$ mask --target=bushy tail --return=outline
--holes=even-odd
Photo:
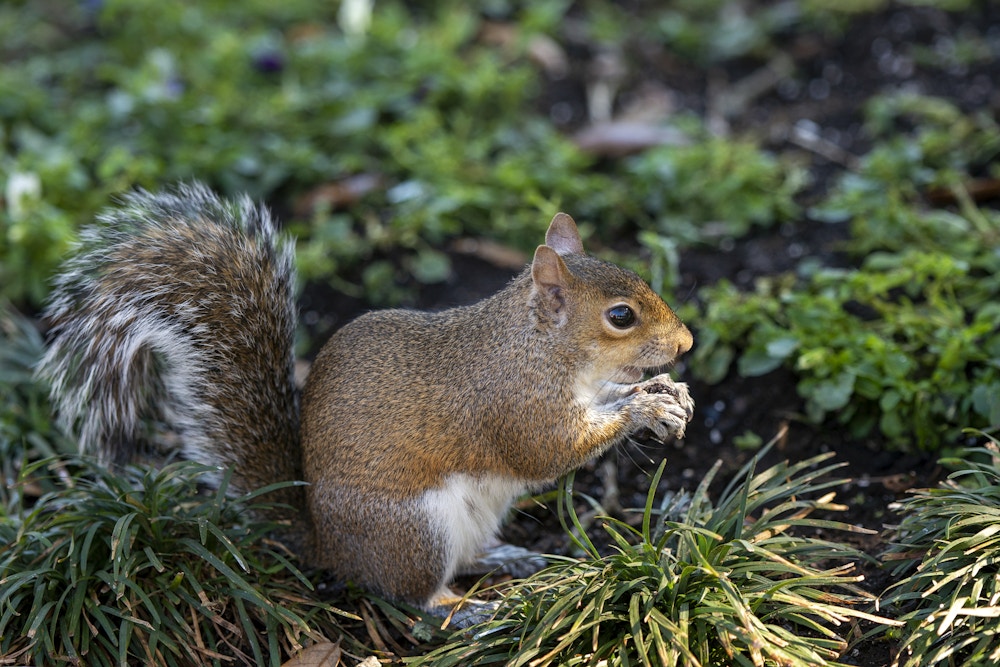
[[[52,340],[38,372],[51,383],[52,395],[63,424],[78,435],[82,448],[109,462],[126,461],[145,438],[150,420],[163,420],[179,434],[186,457],[211,465],[233,469],[232,488],[242,493],[279,481],[301,479],[298,433],[298,398],[293,379],[293,339],[295,330],[293,249],[277,235],[267,210],[244,198],[234,202],[223,200],[201,185],[183,185],[168,193],[137,192],[126,196],[118,207],[99,215],[97,224],[83,231],[79,252],[65,263],[46,313]],[[295,487],[275,499],[302,507],[299,489]]]

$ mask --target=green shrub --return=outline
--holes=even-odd
[[[970,271],[968,265],[942,254],[912,253],[871,255],[859,271],[820,270],[801,284],[792,278],[760,280],[754,293],[741,293],[725,281],[700,293],[707,305],[702,318],[690,318],[700,326],[692,366],[696,374],[711,383],[723,380],[737,357],[736,368],[744,376],[761,376],[784,364],[798,375],[797,391],[805,400],[806,416],[817,423],[829,417],[848,425],[857,437],[877,429],[893,444],[902,448],[934,449],[960,440],[963,423],[983,428],[1000,421],[1000,331],[996,330],[1000,306],[986,298],[1000,293]],[[975,305],[963,308],[963,300]]]
[[[938,98],[912,95],[874,97],[866,106],[866,129],[878,142],[861,161],[857,170],[843,174],[828,198],[810,212],[819,219],[850,220],[851,230],[850,250],[859,257],[874,252],[899,252],[917,250],[950,254],[986,271],[992,270],[995,257],[990,251],[1000,240],[1000,225],[995,212],[975,207],[965,189],[971,175],[989,166],[1000,153],[1000,126],[985,114],[965,115],[949,102]],[[926,199],[933,192],[942,200],[954,199],[955,207],[927,208]],[[915,125],[910,132],[900,131],[900,126]]]
[[[799,9],[794,2],[769,6],[754,6],[749,9],[721,0],[684,0],[673,3],[647,20],[649,25],[641,24],[649,33],[669,46],[671,50],[690,60],[705,65],[748,56],[766,57],[775,50],[773,39],[776,34],[794,24],[801,18]]]
[[[800,212],[794,198],[806,183],[807,175],[804,171],[763,150],[753,140],[711,136],[703,131],[694,134],[690,145],[658,147],[630,160],[627,169],[632,178],[631,189],[636,200],[642,203],[652,220],[649,227],[658,233],[683,243],[728,240],[746,235],[754,226],[765,227],[790,219]]]

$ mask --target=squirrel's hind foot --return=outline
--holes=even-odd
[[[508,574],[516,578],[525,578],[546,567],[549,563],[541,554],[524,548],[497,541],[490,544],[472,561],[460,567],[458,573],[467,576],[483,576],[495,573]],[[430,614],[446,620],[449,628],[464,629],[491,619],[499,607],[499,601],[485,601],[473,598],[464,598],[455,594],[449,588],[444,588],[432,597],[425,607]]]
[[[492,573],[501,573],[508,574],[516,578],[525,578],[546,567],[548,563],[544,556],[531,550],[501,542],[497,542],[490,545],[471,562],[462,566],[458,572],[465,575],[482,576]]]
[[[490,620],[500,607],[500,601],[486,601],[473,598],[466,598],[458,596],[449,589],[445,588],[433,597],[424,608],[429,614],[443,620],[443,627],[448,627],[455,630],[463,630]]]

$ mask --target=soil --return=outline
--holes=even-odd
[[[736,111],[720,115],[716,108],[722,95],[768,64],[765,60],[746,60],[700,70],[668,53],[661,45],[639,43],[624,54],[628,73],[618,95],[622,106],[652,88],[667,92],[677,110],[692,110],[707,117],[723,132],[753,132],[773,150],[796,155],[809,169],[814,181],[802,198],[805,206],[818,198],[871,146],[862,126],[864,101],[879,93],[904,90],[946,97],[964,110],[998,115],[1000,97],[1000,4],[985,1],[961,13],[896,4],[855,21],[841,38],[814,33],[789,35],[782,47],[793,63],[793,72]],[[754,454],[735,445],[736,437],[751,431],[766,441],[788,427],[765,463],[782,458],[801,460],[823,452],[835,452],[835,460],[846,463],[843,474],[851,479],[838,490],[838,499],[850,508],[838,518],[879,532],[874,535],[840,535],[876,557],[885,546],[886,528],[896,520],[890,506],[911,488],[933,485],[944,475],[933,457],[887,450],[876,436],[858,440],[836,424],[812,425],[800,417],[803,409],[791,372],[777,371],[763,377],[746,379],[733,374],[718,385],[691,384],[697,412],[683,440],[665,445],[649,442],[631,443],[584,468],[577,476],[575,489],[606,502],[608,490],[616,490],[618,501],[606,503],[613,509],[643,506],[650,476],[664,457],[668,463],[660,489],[693,489],[717,460],[723,461],[716,484],[722,484]],[[729,248],[696,248],[684,252],[681,262],[682,285],[675,293],[694,300],[698,289],[724,278],[748,287],[756,277],[792,270],[806,258],[837,266],[850,262],[838,249],[848,232],[846,225],[821,223],[806,217],[772,230],[757,231]],[[514,272],[468,255],[453,253],[454,274],[448,282],[419,292],[417,307],[436,308],[471,302],[501,288]],[[567,42],[573,64],[568,75],[552,79],[538,103],[571,134],[584,125],[587,78],[599,53],[586,43]],[[556,519],[554,507],[523,506],[506,529],[508,541],[549,553],[566,553],[569,544]],[[305,307],[323,311],[325,324],[334,327],[366,307],[362,302],[340,300],[332,305],[321,292],[310,292]],[[944,57],[958,38],[979,39],[992,48],[994,57],[972,65],[948,64]],[[870,667],[890,664],[892,647],[888,642],[870,641],[853,648],[843,661]],[[875,594],[885,589],[888,575],[866,564],[867,587]],[[912,56],[918,46],[943,55],[940,63],[923,64]],[[689,322],[697,344],[698,322]],[[683,361],[677,368],[682,379],[686,377]],[[803,133],[822,142],[802,141]]]

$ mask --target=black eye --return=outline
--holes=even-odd
[[[634,311],[628,305],[618,305],[608,310],[607,315],[608,321],[614,326],[618,328],[623,329],[630,327],[635,323],[636,319]]]

